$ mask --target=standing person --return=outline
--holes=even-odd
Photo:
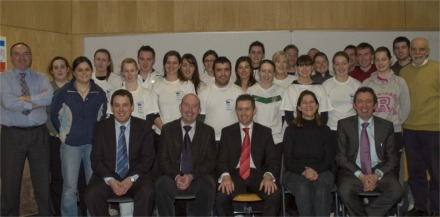
[[[213,66],[214,67],[215,81],[200,93],[199,96],[201,103],[201,119],[207,124],[214,128],[216,136],[216,141],[220,141],[221,129],[237,121],[237,117],[234,113],[235,103],[236,98],[243,93],[242,89],[236,85],[230,83],[231,71],[231,62],[227,58],[222,56],[216,59]]]
[[[288,62],[290,61],[288,57],[284,51],[278,51],[273,54],[272,59],[272,60],[275,65],[275,70],[273,79],[273,83],[277,84],[283,87],[283,88],[287,88],[293,81],[297,79],[297,75],[292,75],[288,73]],[[297,59],[296,57],[295,61],[295,63]],[[295,70],[296,72],[296,68],[295,66]]]
[[[258,110],[254,116],[254,121],[272,129],[272,135],[276,148],[277,154],[277,158],[281,158],[281,149],[284,131],[283,122],[283,113],[280,109],[282,97],[285,93],[285,88],[278,85],[273,82],[274,78],[275,65],[272,61],[268,60],[263,60],[260,65],[259,69],[259,73],[260,81],[256,84],[248,89],[248,94],[250,94],[254,99]]]
[[[386,120],[372,115],[377,106],[377,98],[373,89],[366,87],[361,87],[356,91],[353,102],[353,106],[358,114],[338,121],[338,143],[336,161],[338,168],[338,194],[346,207],[350,216],[385,216],[392,206],[399,202],[402,197],[402,188],[398,181],[397,171],[395,169],[398,164],[397,153],[398,150],[394,147],[394,131],[392,122]],[[375,190],[381,191],[381,195],[369,202],[366,207],[363,206],[358,193],[374,191]]]
[[[93,69],[91,61],[87,57],[79,56],[73,62],[72,67],[74,78],[55,93],[52,101],[51,110],[51,116],[52,124],[59,133],[60,139],[62,143],[60,153],[63,178],[63,189],[61,205],[61,212],[62,216],[77,216],[77,195],[78,179],[81,162],[83,165],[87,184],[92,174],[90,156],[92,148],[93,124],[98,121],[106,119],[107,102],[106,93],[91,79]]]
[[[312,91],[305,90],[300,95],[297,104],[296,110],[297,115],[293,123],[288,126],[284,135],[283,145],[284,163],[286,170],[283,177],[283,184],[295,197],[298,208],[299,216],[329,216],[331,204],[331,192],[334,181],[334,177],[331,170],[334,159],[330,136],[330,128],[323,123],[318,111],[319,104],[315,95]]]
[[[163,175],[156,181],[156,200],[159,216],[175,216],[173,205],[176,196],[181,195],[190,194],[195,195],[196,199],[190,206],[193,211],[195,216],[209,216],[212,212],[216,187],[214,179],[214,171],[216,163],[216,150],[214,129],[200,121],[196,120],[201,110],[199,98],[194,94],[187,94],[183,98],[179,108],[182,117],[164,125],[162,132],[163,140],[162,138],[158,154],[158,163]]]
[[[352,72],[358,64],[357,65],[356,50],[356,46],[352,45],[348,45],[344,48],[344,52],[349,56],[349,72]]]
[[[107,99],[110,99],[111,95],[115,88],[119,88],[122,84],[122,79],[121,75],[113,72],[113,62],[110,53],[107,49],[102,48],[95,51],[93,62],[94,60],[95,70],[92,74],[92,80],[106,92]]]
[[[369,43],[363,42],[357,46],[355,51],[356,55],[357,61],[359,65],[355,67],[355,69],[349,73],[350,76],[356,79],[361,82],[362,82],[369,77],[372,73],[376,71],[376,68],[374,64],[372,64],[374,49]]]
[[[297,67],[298,79],[296,80],[287,88],[286,93],[282,98],[281,110],[285,111],[285,119],[288,124],[292,123],[295,114],[294,113],[296,110],[296,104],[299,96],[302,91],[306,90],[310,90],[314,92],[319,102],[320,106],[318,109],[326,124],[328,116],[328,111],[332,109],[326,93],[325,89],[319,84],[314,83],[311,77],[313,66],[313,62],[311,57],[307,55],[301,55],[297,61]]]
[[[47,117],[45,106],[50,105],[53,93],[53,89],[47,77],[43,74],[30,69],[32,61],[32,53],[30,47],[22,41],[11,46],[10,51],[10,55],[13,67],[12,69],[0,74],[1,105],[0,109],[1,137],[1,216],[19,216],[20,190],[23,171],[26,159],[29,161],[31,179],[34,190],[35,198],[38,208],[38,214],[42,216],[48,216],[52,215],[49,184],[50,155],[49,138],[48,130],[45,124]]]
[[[329,64],[328,59],[326,54],[322,52],[318,52],[314,57],[313,59],[314,65],[316,72],[312,77],[313,82],[317,84],[321,84],[325,81],[333,77],[331,72],[329,70]]]
[[[47,106],[46,108],[48,119],[46,122],[46,126],[48,127],[50,135],[49,139],[50,149],[50,186],[52,203],[54,212],[54,216],[61,216],[61,210],[60,212],[61,202],[62,188],[63,184],[61,168],[60,149],[61,145],[61,141],[59,138],[59,134],[52,124],[50,119],[51,107]],[[56,56],[51,61],[48,68],[48,73],[54,78],[51,82],[52,87],[54,91],[59,89],[69,82],[70,70],[70,66],[68,62],[65,58],[60,56]]]
[[[251,43],[248,50],[248,57],[251,59],[252,63],[252,69],[254,78],[258,81],[259,80],[258,75],[258,69],[260,62],[264,59],[265,55],[265,48],[263,43],[259,41],[255,41]]]
[[[288,64],[287,73],[290,75],[295,75],[297,70],[296,69],[296,63],[298,58],[299,50],[297,46],[292,44],[289,44],[282,50],[287,54],[288,58]],[[273,59],[271,60],[275,62]]]
[[[216,59],[218,58],[218,54],[213,50],[209,50],[205,52],[202,58],[203,63],[204,67],[204,73],[202,73],[201,78],[202,81],[207,85],[214,83],[215,79],[214,70],[213,68],[214,64],[213,64]]]
[[[251,69],[252,67],[252,63],[250,58],[246,56],[243,56],[238,58],[235,65],[235,69],[236,79],[234,83],[235,84],[239,86],[240,86],[244,93],[245,92],[246,92],[249,87],[253,86],[257,82],[254,77],[253,73]]]
[[[182,68],[181,66],[182,73],[185,78],[186,79],[192,82],[194,86],[196,94],[198,94],[201,90],[207,86],[200,78],[200,73],[199,73],[197,61],[194,55],[187,53],[182,56]]]
[[[391,68],[395,74],[396,75],[400,75],[400,70],[407,65],[411,63],[410,52],[410,43],[409,39],[403,36],[398,36],[400,37],[395,38],[393,42],[393,53],[397,60],[392,66]]]
[[[430,211],[432,215],[439,215],[439,151],[440,119],[439,115],[440,95],[440,88],[439,63],[429,59],[428,58],[430,52],[429,41],[425,38],[418,37],[412,40],[410,52],[413,63],[408,65],[402,69],[400,75],[404,78],[408,85],[411,100],[409,116],[403,125],[404,144],[408,163],[409,182],[415,203],[414,208],[408,215],[428,215]],[[426,170],[430,175],[430,180],[427,179]]]
[[[315,56],[315,55],[320,52],[319,50],[315,48],[311,48],[307,53],[307,55],[311,57],[313,60]]]
[[[258,194],[264,201],[263,216],[275,216],[279,213],[280,198],[282,193],[276,180],[279,176],[280,166],[280,159],[276,158],[275,146],[271,134],[271,129],[253,121],[253,117],[257,111],[254,99],[249,94],[243,94],[238,97],[235,104],[235,109],[239,122],[223,128],[219,148],[217,167],[219,185],[215,201],[216,211],[219,216],[233,216],[232,200],[237,194],[250,192]]]
[[[130,115],[134,110],[134,100],[130,92],[123,89],[119,89],[112,94],[110,105],[113,115],[102,121],[95,123],[94,127],[93,142],[91,157],[93,171],[93,175],[86,190],[86,203],[89,211],[92,216],[108,216],[108,206],[107,199],[113,197],[118,196],[118,197],[127,195],[133,197],[134,203],[133,216],[151,216],[153,209],[153,194],[154,190],[152,178],[150,174],[150,169],[152,166],[155,158],[153,133],[151,123]]]
[[[162,80],[162,75],[159,74],[153,67],[155,63],[155,51],[152,47],[148,45],[144,45],[139,48],[137,55],[137,59],[139,67],[139,73],[138,77],[142,82],[142,86],[147,88],[151,91],[153,86],[157,81]]]

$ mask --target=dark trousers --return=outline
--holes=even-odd
[[[34,190],[35,198],[38,208],[39,215],[46,216],[52,215],[52,209],[50,199],[50,189],[49,185],[50,181],[49,174],[50,160],[49,135],[46,125],[29,128],[19,128],[2,126],[1,139],[1,216],[19,216],[19,211],[20,195],[23,171],[26,159],[28,159],[31,179]]]
[[[382,194],[369,203],[367,207],[362,207],[362,201],[358,194],[364,190],[361,181],[349,171],[345,170],[340,170],[338,176],[338,194],[347,209],[350,216],[385,216],[394,204],[400,202],[403,194],[402,188],[398,180],[398,176],[394,170],[387,173],[377,183],[376,189]]]
[[[109,216],[107,199],[111,197],[115,197],[117,196],[113,191],[110,186],[105,183],[103,179],[93,175],[86,189],[85,194],[85,201],[91,216]],[[133,184],[131,188],[127,191],[126,196],[131,196],[134,200],[134,205],[133,216],[151,216],[153,210],[154,198],[153,194],[154,192],[152,178],[143,177],[145,178],[140,178],[135,182]]]
[[[54,216],[61,216],[61,197],[63,186],[63,180],[62,176],[61,167],[60,150],[61,142],[59,138],[55,136],[49,136],[50,146],[50,189],[53,208]]]
[[[216,185],[213,177],[209,176],[203,176],[197,179],[192,181],[190,185],[187,189],[183,191],[178,189],[176,185],[176,181],[168,176],[161,176],[157,181],[155,185],[155,191],[156,203],[158,211],[159,216],[175,216],[175,209],[173,209],[174,204],[176,196],[181,195],[195,195],[195,201],[188,204],[194,207],[189,207],[195,216],[210,216],[213,208],[214,201],[216,189]]]
[[[232,200],[237,194],[250,192],[258,194],[264,201],[263,210],[263,216],[277,216],[280,209],[281,195],[281,190],[279,186],[278,186],[276,191],[272,194],[268,195],[262,190],[259,190],[260,185],[263,178],[263,173],[253,173],[253,169],[251,169],[251,173],[249,177],[245,180],[238,176],[230,174],[234,184],[235,190],[229,195],[220,191],[216,193],[215,205],[218,216],[233,216],[233,209]]]
[[[439,146],[440,140],[439,131],[428,131],[410,130],[404,129],[403,133],[405,144],[405,149],[408,166],[409,180],[408,180],[415,203],[414,205],[416,209],[428,211],[428,203],[430,212],[439,212]],[[430,175],[430,180],[428,181],[426,173],[428,171]]]

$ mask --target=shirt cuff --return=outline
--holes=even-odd
[[[265,172],[263,176],[263,179],[265,175],[266,176],[267,175],[271,177],[273,182],[274,182],[275,184],[276,180],[272,173],[270,172]]]
[[[354,174],[358,179],[359,177],[359,175],[363,173],[362,172],[361,170],[357,170]]]
[[[375,169],[375,173],[379,173],[380,175],[378,178],[378,180],[381,180],[384,175],[384,173],[379,169]]]
[[[32,106],[33,104],[29,102],[24,101],[24,106],[25,110],[32,110]]]
[[[104,180],[107,185],[111,185],[109,183],[109,181],[115,178],[111,177],[104,177]]]
[[[139,175],[137,174],[130,176],[130,180],[131,178],[135,181],[137,181],[137,180],[139,177]]]
[[[223,179],[224,176],[229,176],[231,175],[227,172],[226,172],[222,174],[221,175],[218,180],[218,183],[221,183]]]

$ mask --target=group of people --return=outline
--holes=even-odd
[[[131,196],[134,201],[133,216],[150,216],[155,205],[160,216],[174,216],[174,199],[180,195],[195,195],[195,201],[189,204],[191,214],[207,216],[214,210],[218,216],[231,216],[233,212],[232,200],[237,194],[251,192],[258,194],[263,200],[263,216],[275,216],[279,214],[283,186],[295,196],[300,216],[329,216],[331,211],[331,193],[336,183],[337,192],[351,216],[384,216],[391,207],[402,200],[403,190],[398,178],[403,179],[403,148],[408,162],[409,183],[414,201],[414,207],[407,215],[438,215],[439,209],[439,63],[428,59],[430,47],[427,39],[398,37],[393,43],[393,52],[397,59],[393,66],[390,51],[385,47],[374,48],[364,41],[357,46],[351,45],[333,55],[333,73],[329,69],[329,61],[326,54],[313,47],[307,55],[300,55],[297,47],[291,44],[273,54],[272,60],[264,59],[265,53],[264,45],[257,40],[249,46],[248,55],[236,59],[234,75],[231,60],[209,49],[203,56],[204,71],[200,73],[196,58],[191,54],[180,55],[177,51],[168,51],[163,58],[163,75],[153,68],[156,58],[154,48],[144,45],[138,50],[137,59],[127,58],[122,61],[119,73],[115,72],[109,50],[100,49],[95,52],[93,62],[83,55],[74,60],[71,67],[64,57],[54,57],[49,66],[52,82],[43,74],[31,70],[32,55],[30,47],[25,42],[11,45],[10,52],[13,68],[1,74],[1,215],[19,215],[20,186],[25,160],[28,159],[39,215],[77,216],[77,194],[91,216],[109,215],[106,199],[116,196]],[[382,194],[376,199],[363,206],[358,194],[365,191],[378,191]]]

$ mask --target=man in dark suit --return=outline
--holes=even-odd
[[[377,107],[377,98],[373,90],[368,87],[361,87],[356,92],[354,97],[353,106],[358,115],[343,119],[338,122],[338,141],[336,161],[339,168],[338,175],[338,193],[348,210],[349,216],[385,216],[388,210],[402,198],[402,189],[399,183],[396,168],[398,164],[398,150],[395,148],[393,140],[394,136],[394,131],[392,122],[373,116],[374,109]],[[379,197],[369,202],[368,206],[363,207],[362,202],[358,194],[362,192],[374,191],[382,192]]]
[[[240,96],[236,100],[236,105],[235,110],[240,122],[223,128],[219,145],[219,151],[217,169],[219,177],[218,182],[220,183],[216,197],[216,211],[219,216],[233,216],[232,200],[237,194],[249,192],[256,193],[264,200],[263,216],[276,216],[279,210],[281,192],[274,177],[278,177],[281,159],[276,159],[275,145],[272,136],[271,129],[252,121],[256,111],[255,102],[251,95],[245,94]]]
[[[152,179],[149,173],[155,158],[153,135],[151,128],[151,123],[141,119],[130,116],[134,109],[133,98],[129,91],[120,89],[114,92],[111,99],[111,107],[113,114],[110,118],[96,123],[94,127],[93,143],[91,157],[93,174],[85,193],[85,200],[89,211],[92,216],[108,216],[108,205],[106,201],[109,197],[130,195],[134,200],[134,205],[133,216],[144,216],[151,215],[153,208],[153,192],[154,192]]]
[[[201,113],[200,100],[195,94],[186,94],[182,100],[179,109],[182,116],[181,118],[168,123],[163,126],[161,136],[161,141],[158,154],[158,164],[163,176],[159,177],[156,183],[156,200],[159,216],[175,216],[175,212],[173,204],[176,196],[189,194],[194,195],[196,198],[191,209],[195,216],[209,216],[212,210],[214,201],[215,191],[214,171],[216,163],[216,157],[215,134],[213,128],[197,120],[197,116]]]

